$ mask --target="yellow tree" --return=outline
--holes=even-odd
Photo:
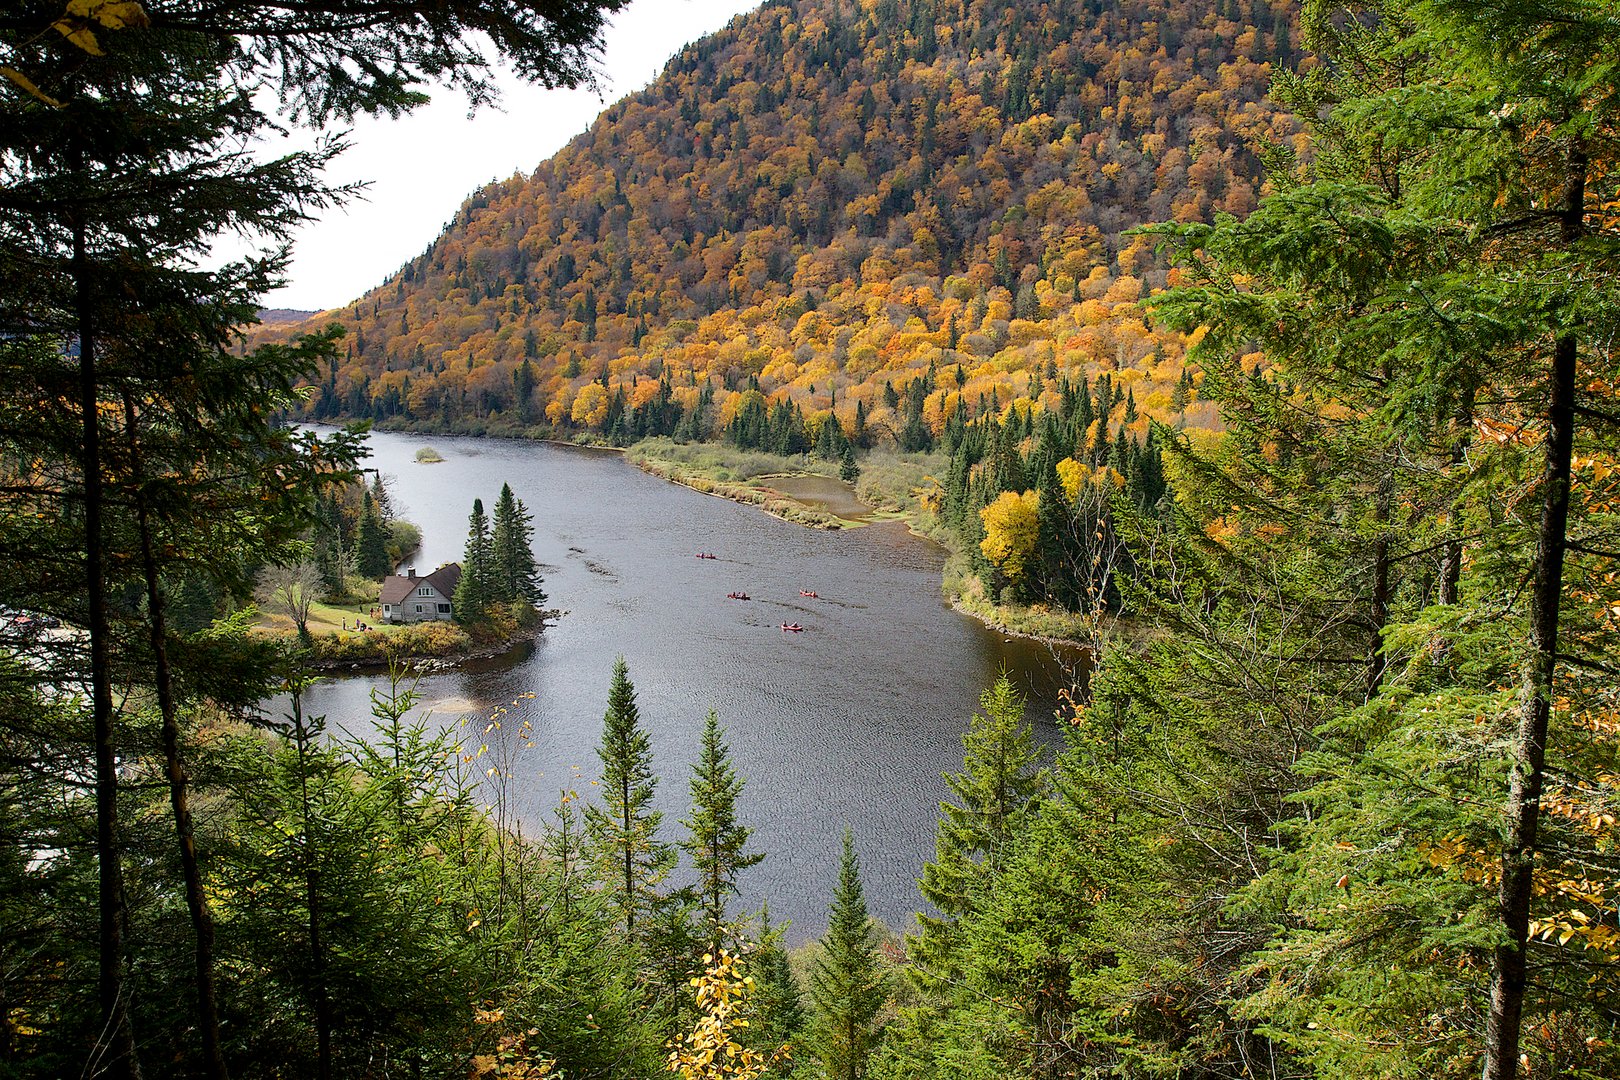
[[[994,502],[979,510],[986,534],[980,545],[982,553],[994,565],[1010,584],[1016,586],[1022,581],[1027,563],[1035,551],[1038,534],[1037,516],[1038,493],[1032,490],[1021,493],[1003,492]]]
[[[667,1069],[687,1080],[756,1080],[774,1065],[788,1057],[789,1047],[785,1045],[769,1056],[737,1042],[737,1034],[750,1025],[746,1017],[748,1001],[754,987],[754,978],[740,974],[737,957],[722,948],[717,956],[706,954],[703,959],[708,966],[703,976],[691,979],[699,1014],[691,1032],[671,1042]]]
[[[599,428],[607,416],[609,404],[609,395],[607,389],[600,384],[593,382],[581,387],[573,401],[571,412],[571,417],[575,423],[588,428]]]

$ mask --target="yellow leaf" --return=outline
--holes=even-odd
[[[63,108],[62,102],[44,93],[26,76],[12,68],[0,66],[0,74],[34,98],[54,108]]]
[[[59,31],[72,43],[90,55],[97,56],[105,55],[95,37],[82,22],[73,21],[63,18],[53,23],[53,28]]]
[[[69,0],[65,15],[87,18],[109,29],[121,29],[133,27],[145,27],[150,25],[149,19],[141,4],[133,0]]]

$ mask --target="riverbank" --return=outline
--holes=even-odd
[[[854,528],[879,520],[903,520],[911,532],[943,547],[949,554],[940,585],[950,606],[1000,633],[1053,643],[1083,643],[1095,637],[1092,621],[1080,614],[1034,605],[997,603],[988,596],[981,580],[967,569],[967,560],[934,516],[931,495],[938,490],[937,474],[949,464],[942,455],[873,451],[860,460],[861,473],[850,489],[865,512],[834,513],[783,490],[794,485],[772,482],[807,477],[828,481],[837,480],[838,464],[805,455],[778,455],[741,450],[721,444],[679,444],[667,439],[648,439],[629,447],[626,458],[646,472],[699,491],[757,507],[795,524],[822,529]]]
[[[368,621],[359,613],[350,618],[345,611],[318,604],[308,623],[309,641],[301,644],[296,628],[286,616],[264,616],[254,631],[262,638],[282,643],[288,650],[301,651],[308,669],[323,673],[384,671],[396,663],[418,671],[439,671],[467,662],[500,656],[537,638],[549,619],[554,620],[562,613],[531,608],[470,630],[450,621],[392,624]],[[341,621],[332,614],[341,612]]]
[[[817,475],[812,473],[788,471],[763,475],[747,481],[735,480],[735,470],[720,458],[701,465],[647,452],[640,443],[627,451],[627,458],[643,471],[699,492],[754,506],[781,519],[809,528],[835,530],[858,526],[864,522],[847,519],[788,496],[761,481],[768,475]],[[679,447],[684,451],[697,447]]]
[[[947,600],[954,609],[976,619],[988,627],[1001,633],[1023,637],[1047,643],[1084,644],[1096,638],[1093,620],[1079,613],[1052,609],[1044,605],[1002,604],[991,601],[985,594],[982,582],[977,576],[953,577],[948,566],[943,586]]]

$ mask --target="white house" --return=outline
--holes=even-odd
[[[392,575],[383,579],[381,591],[382,618],[392,624],[453,619],[453,597],[461,575],[460,563],[449,563],[425,576],[418,577],[414,568],[409,568],[406,575]]]

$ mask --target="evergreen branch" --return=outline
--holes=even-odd
[[[1609,559],[1620,559],[1620,551],[1611,550],[1591,547],[1575,541],[1566,541],[1566,549],[1593,556]]]
[[[1620,415],[1613,414],[1586,406],[1577,404],[1573,406],[1575,413],[1580,416],[1614,425],[1620,426]]]

